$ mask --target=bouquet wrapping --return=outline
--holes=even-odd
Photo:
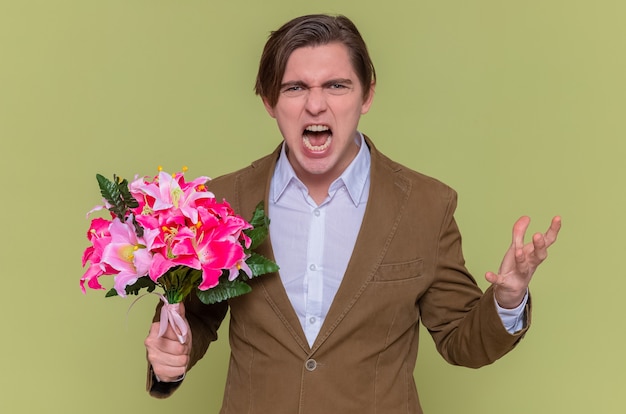
[[[211,304],[249,292],[252,288],[245,282],[254,277],[279,270],[275,263],[253,251],[267,236],[269,221],[260,202],[249,222],[236,214],[226,200],[218,201],[206,187],[209,178],[202,176],[190,181],[185,180],[184,171],[169,175],[160,169],[156,177],[137,177],[130,183],[114,175],[112,182],[100,174],[96,176],[104,202],[90,211],[108,210],[109,218],[92,218],[87,235],[90,244],[83,253],[82,262],[87,268],[80,281],[81,290],[86,293],[86,286],[92,289],[105,289],[98,279],[106,274],[114,276],[113,286],[106,295],[125,297],[130,294],[137,295],[143,289],[158,295],[164,303],[161,312],[160,336],[164,334],[169,323],[177,334],[180,341],[184,342],[188,328],[177,310],[180,303],[193,291],[204,304]],[[164,293],[153,292],[159,286]]]

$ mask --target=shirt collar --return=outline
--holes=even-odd
[[[359,131],[356,140],[360,148],[356,156],[340,176],[330,185],[329,192],[331,195],[338,189],[345,186],[353,203],[358,206],[366,186],[368,180],[371,163],[371,156],[362,134]],[[297,177],[293,168],[287,159],[285,142],[283,143],[280,155],[273,175],[271,193],[274,202],[277,202],[292,181],[297,185],[304,187],[304,185]]]

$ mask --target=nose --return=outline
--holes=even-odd
[[[308,91],[305,104],[305,109],[313,115],[319,114],[326,110],[327,106],[326,96],[322,87],[311,87]]]

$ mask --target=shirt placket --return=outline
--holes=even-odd
[[[309,344],[312,344],[317,336],[323,320],[322,310],[323,300],[323,274],[324,270],[323,261],[323,252],[325,229],[325,207],[316,207],[311,209],[311,222],[308,242],[307,245],[307,266],[305,278],[306,305],[305,312],[305,331]]]

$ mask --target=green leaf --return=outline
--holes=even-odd
[[[119,183],[118,188],[120,192],[121,197],[126,206],[130,208],[137,208],[139,205],[138,201],[132,196],[129,190],[128,185],[128,181],[125,179]]]
[[[111,207],[108,209],[120,219],[124,220],[130,208],[135,208],[139,206],[138,202],[134,198],[129,192],[127,179],[121,180],[116,176],[113,176],[114,180],[110,181],[105,177],[100,174],[96,174],[96,176],[99,186],[102,195]]]
[[[96,174],[96,176],[99,186],[102,195],[108,203],[112,206],[110,209],[118,218],[123,219],[124,215],[118,215],[120,206],[121,195],[117,184],[109,180],[105,177],[100,174]]]
[[[105,297],[111,297],[118,296],[118,295],[117,291],[113,288],[112,287],[105,295]]]
[[[136,282],[131,285],[126,286],[125,290],[127,295],[138,295],[141,289],[147,289],[148,292],[152,292],[157,288],[157,284],[152,281],[149,277],[145,276],[139,278]],[[111,298],[115,296],[118,296],[116,288],[112,288],[103,296],[106,298]]]
[[[164,293],[169,303],[179,303],[194,289],[199,285],[202,277],[202,272],[199,270],[180,265],[169,270],[158,279],[160,286],[164,289]]]
[[[263,256],[254,252],[253,252],[249,258],[246,261],[252,272],[252,277],[263,275],[263,274],[276,272],[279,270],[279,266],[277,264]]]
[[[201,302],[208,305],[223,301],[233,297],[239,296],[250,292],[253,289],[246,283],[239,280],[230,281],[226,280],[220,280],[220,283],[216,286],[205,291],[200,290],[196,290],[197,295]]]
[[[246,235],[251,238],[251,244],[249,249],[255,249],[259,247],[269,234],[269,229],[266,227],[256,227],[246,231]]]
[[[141,289],[147,289],[147,292],[152,292],[156,289],[157,284],[148,277],[141,277],[133,284],[125,287],[125,291],[127,295],[138,295]],[[111,288],[105,295],[105,297],[114,297],[119,295],[115,288]]]
[[[157,284],[148,277],[143,276],[139,278],[134,284],[126,286],[125,288],[126,294],[133,295],[138,295],[141,289],[146,288],[147,292],[151,292],[155,290]]]
[[[253,213],[253,216],[250,222],[254,227],[267,225],[268,224],[268,220],[264,210],[264,202],[262,201],[257,204]]]
[[[270,219],[265,215],[264,204],[262,200],[256,207],[252,219],[248,222],[254,227],[245,231],[245,233],[251,240],[251,244],[250,249],[255,249],[265,240],[269,233],[269,227]]]

